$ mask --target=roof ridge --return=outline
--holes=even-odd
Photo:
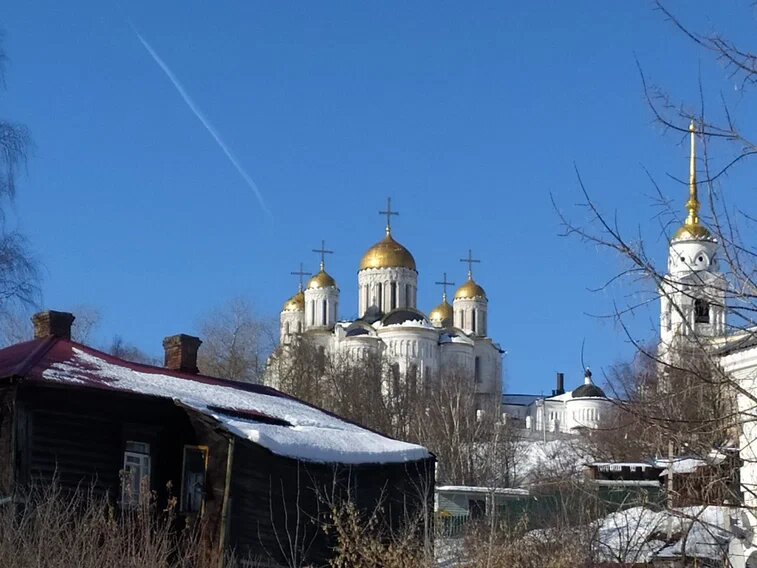
[[[25,376],[38,361],[61,339],[54,336],[50,336],[42,339],[40,342],[13,370],[12,376]]]

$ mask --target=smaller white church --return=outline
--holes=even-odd
[[[556,387],[549,396],[516,394],[502,394],[502,409],[503,419],[529,431],[543,433],[579,434],[588,429],[598,429],[603,417],[611,410],[613,403],[605,394],[603,390],[593,383],[591,372],[587,367],[582,384],[570,392],[565,390],[563,373],[557,373]]]

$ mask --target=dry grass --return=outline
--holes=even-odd
[[[331,520],[325,530],[334,534],[336,538],[335,554],[329,564],[330,568],[429,568],[433,565],[430,547],[425,547],[423,541],[414,530],[388,531],[382,530],[380,523],[380,510],[376,510],[370,515],[363,515],[352,502],[347,502],[337,507],[331,507]]]
[[[33,491],[23,499],[23,504],[6,503],[0,507],[0,566],[7,568],[100,568],[104,566],[130,568],[206,568],[231,567],[231,562],[221,562],[216,550],[205,541],[201,526],[179,529],[172,505],[159,512],[152,501],[120,515],[107,500],[88,492],[65,494],[56,486]]]
[[[579,527],[575,528],[537,530],[524,533],[519,526],[509,530],[502,527],[492,534],[487,526],[473,529],[466,535],[463,548],[466,556],[458,561],[459,568],[578,568],[594,566],[591,558],[588,534]]]

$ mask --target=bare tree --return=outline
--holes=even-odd
[[[158,358],[151,356],[135,346],[126,342],[120,335],[116,335],[107,351],[112,355],[121,359],[132,362],[158,366],[162,363]]]
[[[0,118],[0,311],[6,310],[15,302],[26,304],[33,303],[37,296],[39,275],[37,265],[27,241],[21,233],[9,227],[7,216],[7,207],[14,199],[16,192],[18,175],[26,164],[32,144],[28,129],[23,125]],[[8,60],[2,46],[2,36],[0,33],[0,87],[5,87],[5,67]]]
[[[95,332],[99,326],[102,319],[101,311],[97,307],[87,304],[80,304],[74,308],[72,313],[76,316],[72,328],[72,339],[80,343],[89,345],[92,341]]]
[[[198,366],[204,374],[235,380],[249,382],[261,382],[266,360],[273,349],[275,332],[273,322],[260,317],[246,300],[237,298],[206,315],[200,323],[200,332],[203,342],[198,355]]]

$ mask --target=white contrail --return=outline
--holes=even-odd
[[[259,202],[261,207],[270,218],[272,216],[270,211],[267,207],[257,185],[250,176],[240,164],[232,152],[222,139],[214,127],[204,115],[186,91],[178,79],[146,40],[141,35],[132,25],[133,30],[142,44],[154,60],[164,72],[190,109],[200,121],[210,134],[246,183],[253,191]]]

